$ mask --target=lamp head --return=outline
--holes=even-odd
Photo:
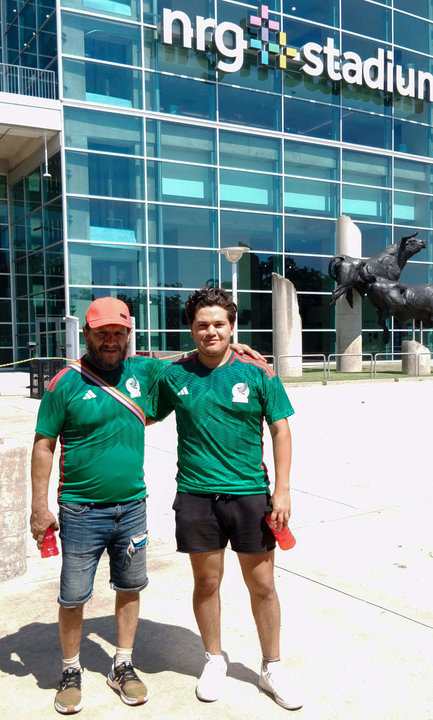
[[[237,246],[239,247],[229,247],[218,250],[219,253],[224,255],[227,260],[232,263],[238,262],[244,253],[249,252],[249,248],[245,247]]]

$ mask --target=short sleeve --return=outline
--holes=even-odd
[[[159,376],[150,391],[147,399],[146,416],[157,421],[161,421],[173,411],[174,407],[169,398],[169,387],[166,375],[167,374],[163,371]]]
[[[40,434],[47,437],[54,438],[58,437],[61,433],[65,421],[67,404],[65,383],[58,382],[52,390],[47,389],[44,393],[39,409],[36,427],[36,433]]]
[[[286,418],[294,414],[294,410],[288,397],[284,387],[279,377],[276,375],[270,378],[264,375],[263,388],[263,410],[266,421],[270,425],[283,418]]]

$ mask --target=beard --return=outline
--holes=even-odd
[[[117,359],[113,362],[109,363],[104,360],[100,349],[96,347],[92,340],[88,339],[86,343],[87,351],[87,355],[92,364],[102,370],[109,371],[116,369],[122,365],[127,354],[129,346],[129,342],[122,351],[121,346],[116,346],[120,353]]]

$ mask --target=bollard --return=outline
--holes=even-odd
[[[27,490],[26,486],[27,466],[27,449],[23,446],[18,446],[11,439],[0,440],[0,506],[2,510],[0,517],[0,582],[21,576],[26,572],[27,540]]]

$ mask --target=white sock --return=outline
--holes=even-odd
[[[116,647],[116,651],[114,661],[114,667],[118,667],[121,664],[128,661],[132,663],[132,656],[133,648],[124,648]]]
[[[81,669],[80,661],[79,657],[80,653],[77,654],[77,655],[71,658],[62,658],[62,672],[69,668],[74,668],[82,670]]]

